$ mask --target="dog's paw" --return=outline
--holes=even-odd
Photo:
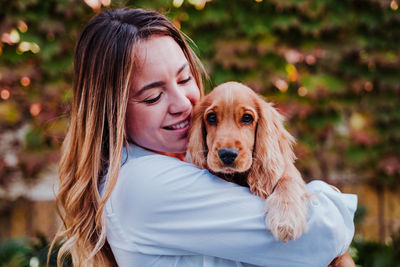
[[[307,224],[306,220],[307,214],[307,208],[306,201],[291,201],[286,198],[286,199],[273,194],[267,198],[266,203],[266,223],[273,235],[275,239],[285,242],[299,238],[303,232],[307,231]]]
[[[301,236],[303,230],[299,228],[295,225],[283,224],[279,225],[279,224],[274,227],[274,231],[272,231],[273,234],[276,239],[279,240],[283,241],[285,243],[290,240],[294,240]],[[298,229],[295,228],[297,227]]]

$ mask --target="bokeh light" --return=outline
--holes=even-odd
[[[111,2],[111,0],[101,0],[102,5],[106,7],[109,6],[110,6]]]
[[[176,9],[177,8],[181,7],[184,1],[185,0],[173,0],[173,5]]]
[[[31,81],[29,77],[27,76],[23,76],[22,78],[21,76],[20,82],[22,86],[26,87],[30,85]]]
[[[10,95],[10,94],[9,90],[5,89],[2,89],[0,93],[0,97],[4,100],[5,100],[9,99]]]
[[[197,10],[201,10],[204,9],[206,2],[206,0],[189,0],[189,3],[193,5],[194,5]]]
[[[108,6],[111,4],[111,0],[84,0],[85,3],[90,7],[95,10],[101,9],[100,8],[102,5],[107,7]]]
[[[17,27],[19,31],[23,33],[27,32],[28,28],[27,24],[23,21],[21,19],[18,23],[18,26]]]
[[[363,129],[366,123],[366,121],[363,115],[357,112],[356,112],[352,114],[350,118],[350,127],[355,130],[359,130]]]
[[[286,92],[288,89],[288,85],[286,81],[282,79],[279,79],[275,81],[274,85],[282,92]]]
[[[306,87],[302,86],[298,88],[298,95],[303,97],[307,95],[308,91]]]
[[[394,0],[392,0],[390,4],[391,9],[393,10],[397,10],[398,8],[398,3]]]
[[[6,43],[10,45],[12,45],[18,43],[20,41],[20,37],[18,31],[16,29],[12,29],[10,30],[12,31],[3,33],[1,38],[1,42]]]
[[[36,116],[40,114],[38,113],[40,113],[42,109],[42,105],[39,103],[34,103],[30,105],[30,112],[32,116]]]
[[[364,83],[364,89],[369,92],[373,90],[373,84],[369,81],[368,81]]]
[[[29,42],[23,41],[18,46],[17,51],[22,54],[23,53],[29,51],[33,52],[32,53],[36,54],[40,52],[40,48],[37,44],[33,42]]]
[[[316,62],[316,58],[312,55],[307,55],[305,58],[305,62],[309,65],[314,65]]]
[[[288,75],[288,77],[289,81],[294,82],[298,80],[299,78],[299,74],[296,68],[293,64],[287,64],[285,68]]]

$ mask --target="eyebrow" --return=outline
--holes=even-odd
[[[160,87],[166,84],[162,81],[158,81],[149,84],[141,88],[134,96],[136,97],[140,95],[146,91],[147,90],[154,88]],[[178,70],[176,74],[177,77],[188,65],[188,62],[185,62]]]

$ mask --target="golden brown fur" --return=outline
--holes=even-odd
[[[240,83],[228,82],[216,87],[210,94],[203,98],[195,108],[188,146],[188,153],[191,161],[202,168],[206,168],[217,174],[231,174],[248,172],[246,181],[253,193],[265,199],[267,210],[266,222],[275,238],[285,242],[289,240],[298,238],[306,229],[306,216],[308,197],[304,181],[294,165],[295,156],[292,150],[294,139],[285,129],[283,125],[283,116],[276,111],[271,104],[266,102],[249,88]],[[236,149],[239,153],[232,164],[225,164],[219,155],[222,149]],[[206,120],[210,113],[217,121],[214,125]],[[253,119],[248,123],[248,115]]]
[[[294,165],[295,156],[292,150],[294,139],[286,130],[283,125],[284,118],[274,108],[271,104],[266,102],[249,88],[242,84],[235,82],[228,82],[218,86],[195,106],[192,127],[190,131],[187,156],[191,162],[200,167],[208,169],[217,175],[229,181],[248,186],[252,192],[266,200],[266,222],[275,238],[286,242],[291,239],[297,239],[306,229],[306,213],[309,196],[306,191],[305,184],[299,172]],[[354,267],[355,265],[351,257],[346,253],[336,259],[328,266],[337,267]],[[237,155],[232,163],[225,164],[218,152],[225,149],[237,150]],[[245,114],[250,115],[252,120],[247,117],[243,120]]]

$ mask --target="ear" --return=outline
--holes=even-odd
[[[248,177],[248,183],[252,192],[263,198],[267,198],[272,192],[275,186],[287,167],[293,165],[295,158],[292,148],[295,140],[283,126],[284,118],[273,106],[257,96],[257,106],[259,118],[257,123],[255,144],[253,154],[253,164]]]
[[[208,151],[206,145],[206,133],[205,126],[203,120],[203,114],[205,110],[205,106],[200,104],[196,105],[194,109],[194,114],[193,114],[191,127],[189,133],[189,138],[187,148],[187,152],[186,157],[188,161],[196,165],[201,168],[207,168],[206,155]]]

